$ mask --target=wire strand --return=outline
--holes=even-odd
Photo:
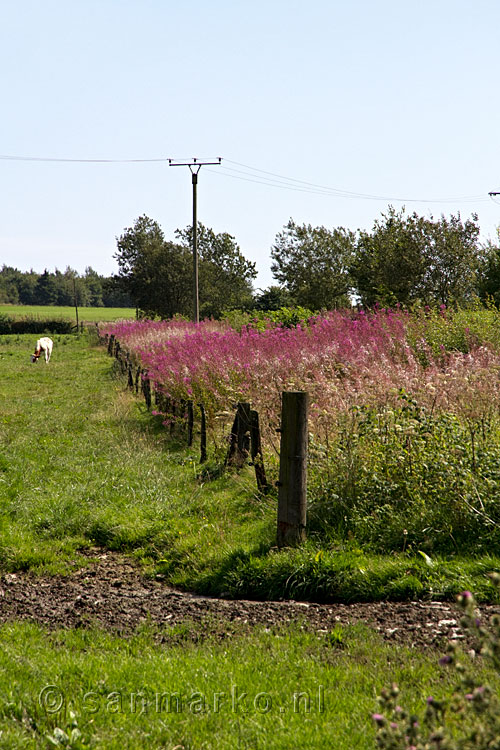
[[[486,196],[482,194],[478,195],[473,195],[431,199],[427,198],[414,198],[376,195],[346,190],[309,182],[289,177],[257,168],[229,159],[225,158],[225,162],[239,166],[249,170],[273,177],[283,181],[301,184],[328,193],[337,194],[343,197],[351,197],[375,200],[406,202],[424,202],[435,203],[465,201],[481,201],[486,200]],[[254,177],[251,173],[233,170]],[[225,169],[231,169],[229,166]]]
[[[333,197],[348,198],[362,200],[409,203],[454,203],[459,202],[472,203],[485,202],[491,200],[496,203],[494,197],[485,194],[439,198],[421,198],[379,195],[347,190],[335,187],[324,185],[286,176],[229,159],[224,159],[228,164],[232,164],[243,169],[222,165],[218,170],[209,169],[205,170],[223,177],[227,177],[279,189]],[[105,164],[128,163],[166,163],[172,160],[166,157],[113,159],[109,158],[65,158],[16,155],[0,155],[0,160],[12,161],[62,163],[96,163]],[[187,159],[176,159],[176,161],[182,161]]]
[[[20,161],[41,162],[75,163],[134,163],[157,162],[167,162],[168,158],[133,159],[102,159],[90,158],[86,159],[80,158],[60,158],[42,157],[22,156],[0,155],[0,160]]]

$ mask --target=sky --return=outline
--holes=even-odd
[[[189,167],[169,167],[167,159],[212,161],[222,156],[222,165],[201,167],[198,185],[198,219],[216,232],[229,232],[258,270],[257,289],[273,284],[270,253],[276,235],[292,217],[297,224],[369,230],[389,205],[423,215],[478,214],[483,240],[495,240],[500,220],[500,206],[487,193],[500,190],[500,116],[498,38],[500,3],[496,0],[307,0],[254,0],[245,3],[228,0],[28,0],[0,1],[0,189],[1,193],[0,262],[24,270],[65,269],[68,265],[82,273],[88,265],[105,276],[116,272],[116,239],[144,213],[161,225],[167,239],[192,222],[192,188]]]

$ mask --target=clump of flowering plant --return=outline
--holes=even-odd
[[[425,710],[422,717],[410,713],[401,706],[402,701],[398,686],[393,684],[390,689],[383,690],[379,698],[379,711],[371,715],[377,727],[376,746],[385,750],[498,750],[500,746],[500,701],[492,688],[477,679],[460,660],[456,641],[450,641],[446,655],[439,660],[440,664],[456,670],[457,684],[450,698],[439,702],[432,696],[427,697]],[[488,626],[483,624],[473,596],[470,591],[465,591],[457,599],[462,610],[461,627],[477,641],[479,652],[487,664],[500,672],[500,618],[497,614],[492,617]],[[496,586],[500,588],[500,575],[495,573],[490,576]]]

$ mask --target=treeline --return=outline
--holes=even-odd
[[[296,224],[292,219],[277,236],[271,252],[273,275],[296,303],[313,309],[343,307],[348,299],[354,299],[366,307],[422,304],[427,305],[464,306],[479,298],[500,302],[500,249],[491,242],[481,243],[477,214],[464,221],[459,214],[441,218],[425,217],[390,207],[374,224],[370,231],[360,230],[356,232],[340,227],[331,229]]]
[[[56,269],[53,273],[46,270],[40,274],[34,271],[24,272],[9,266],[4,265],[0,271],[0,304],[47,305],[67,306],[77,304],[84,307],[132,307],[133,303],[128,293],[118,285],[113,277],[103,277],[90,267],[86,267],[84,275],[80,275],[68,266],[64,273]]]
[[[345,307],[355,303],[366,306],[467,305],[478,298],[500,304],[500,247],[492,242],[481,242],[477,214],[463,221],[460,215],[426,217],[389,207],[374,223],[370,231],[298,224],[291,219],[276,236],[271,252],[271,269],[276,283],[263,290],[254,290],[253,283],[257,275],[255,264],[246,259],[233,236],[198,225],[200,317],[220,317],[234,310],[278,310],[284,307],[300,307],[314,311]],[[102,277],[89,266],[82,276],[69,267],[63,272],[25,273],[4,265],[0,272],[0,304],[74,305],[76,299],[79,306],[136,307],[144,316],[170,318],[179,314],[190,318],[193,313],[192,227],[175,230],[175,241],[166,239],[159,224],[146,216],[142,216],[117,239],[118,273],[112,277]]]
[[[245,259],[234,238],[226,233],[218,234],[200,224],[198,228],[200,265],[199,272],[200,315],[218,317],[233,310],[277,310],[283,307],[300,307],[315,311],[345,307],[354,303],[366,306],[423,305],[468,305],[478,298],[500,304],[500,248],[492,242],[481,243],[478,217],[474,214],[464,221],[459,214],[437,219],[390,208],[375,223],[370,231],[295,224],[292,218],[277,235],[271,250],[271,270],[277,283],[264,290],[254,291],[251,283],[257,274],[254,264]],[[115,281],[145,315],[169,318],[176,314],[192,316],[192,279],[191,228],[176,231],[176,242],[166,240],[158,223],[143,215],[118,240],[117,260],[120,269]]]

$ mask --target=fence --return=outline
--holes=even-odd
[[[280,434],[280,456],[278,489],[277,540],[278,548],[301,544],[306,537],[307,494],[308,422],[309,397],[306,392],[283,392]],[[165,417],[172,433],[176,425],[180,425],[188,446],[193,446],[196,416],[199,412],[200,463],[207,462],[207,430],[206,411],[204,405],[188,401],[177,402],[153,387],[147,372],[130,358],[129,352],[123,349],[112,334],[107,341],[108,354],[117,360],[120,372],[127,377],[128,388],[137,394],[141,391],[148,409],[152,408],[154,398],[155,406]],[[254,467],[258,492],[262,494],[268,493],[271,487],[266,476],[258,412],[247,402],[238,402],[228,442],[228,449],[223,466],[240,469],[249,462]]]

